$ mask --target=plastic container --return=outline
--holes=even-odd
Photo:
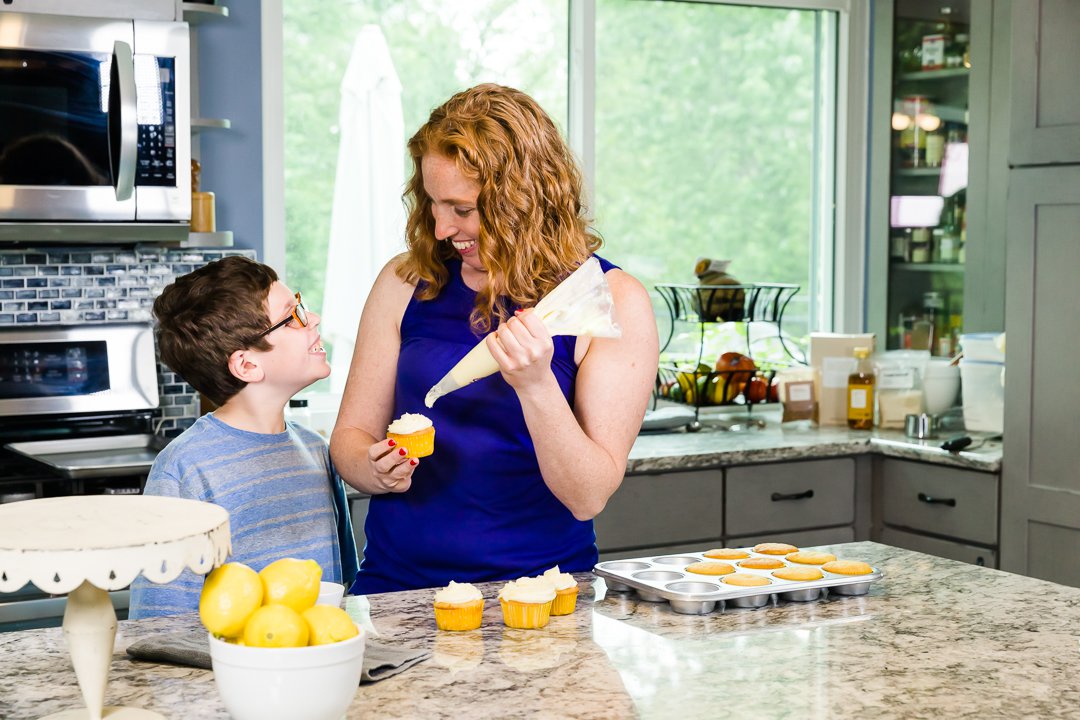
[[[955,403],[961,383],[960,367],[951,364],[949,359],[932,358],[925,367],[922,380],[925,410],[929,415],[940,415],[951,408]]]
[[[960,363],[964,423],[967,430],[1001,433],[1003,429],[1004,409],[1004,363],[967,360],[966,356]]]
[[[968,334],[960,334],[959,339],[965,360],[971,361],[1005,363],[1005,354],[998,346],[997,340],[1001,333],[972,333]]]

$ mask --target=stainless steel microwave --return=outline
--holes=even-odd
[[[181,22],[104,19],[11,12],[3,12],[0,21],[0,240],[108,241],[186,238],[191,214],[189,59],[190,53],[188,26]]]
[[[124,323],[124,324],[34,327],[0,331],[0,418],[57,414],[97,413],[152,409],[158,407],[159,400],[153,331],[149,323]]]

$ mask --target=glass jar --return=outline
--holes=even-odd
[[[930,228],[916,228],[912,230],[910,256],[910,262],[915,263],[926,263],[930,262],[931,243]]]

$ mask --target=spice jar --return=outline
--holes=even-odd
[[[915,228],[912,232],[910,253],[911,263],[926,263],[930,262],[930,254],[931,250],[930,241],[930,232],[929,228]]]

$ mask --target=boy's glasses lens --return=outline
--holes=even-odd
[[[297,297],[298,303],[294,309],[293,316],[302,327],[307,327],[308,323],[308,318],[305,306],[304,306],[300,300],[299,293],[297,293]]]

